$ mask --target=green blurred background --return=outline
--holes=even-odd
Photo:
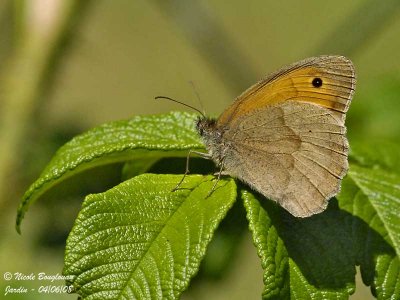
[[[303,58],[323,54],[340,54],[348,56],[356,65],[357,79],[356,93],[347,118],[349,142],[373,144],[383,140],[400,141],[400,4],[399,0],[313,1],[165,1],[124,0],[112,1],[45,0],[13,1],[2,0],[0,4],[0,266],[1,275],[0,296],[8,285],[17,287],[21,285],[37,289],[42,283],[38,281],[4,281],[3,272],[40,273],[56,274],[62,271],[65,240],[80,207],[81,197],[43,201],[31,207],[22,225],[22,237],[14,229],[16,209],[23,193],[38,175],[59,146],[75,135],[99,124],[140,114],[155,114],[185,108],[166,101],[154,101],[154,96],[165,95],[199,107],[192,81],[208,116],[217,116],[242,91],[270,72]],[[235,241],[235,250],[227,249],[223,234],[210,246],[214,256],[207,259],[199,276],[184,295],[183,299],[259,299],[262,289],[262,271],[249,234],[244,232]],[[6,299],[54,299],[54,294],[45,295],[30,291],[24,295],[8,295]],[[369,291],[357,278],[357,293],[351,299],[369,299]],[[234,211],[224,226],[234,232]],[[224,265],[223,273],[211,270],[213,265]],[[220,263],[217,258],[225,256],[233,259]],[[64,295],[64,299],[75,299],[77,295]]]

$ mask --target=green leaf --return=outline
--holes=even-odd
[[[373,170],[357,166],[352,164],[348,176],[344,179],[338,199],[331,199],[328,209],[323,213],[304,219],[295,218],[271,201],[247,191],[242,194],[254,242],[264,270],[264,299],[347,299],[354,291],[355,266],[360,265],[364,283],[371,286],[372,292],[380,299],[398,299],[400,295],[400,264],[398,248],[400,235],[400,176],[379,169]]]
[[[392,142],[388,140],[375,140],[372,148],[370,143],[366,143],[352,142],[350,149],[350,158],[354,160],[358,164],[365,167],[374,168],[381,168],[391,172],[394,172],[400,174],[400,145],[396,143]]]
[[[279,208],[271,201],[256,196],[249,192],[245,191],[242,196],[247,213],[247,217],[249,222],[249,228],[253,235],[253,240],[257,250],[258,254],[261,259],[261,264],[264,271],[263,279],[264,283],[263,299],[289,299],[289,274],[288,253],[283,241],[280,237],[276,227],[279,222]],[[265,201],[264,206],[261,206],[260,201]]]
[[[374,141],[374,148],[369,144],[353,143],[351,149],[351,157],[358,165],[352,164],[349,172],[349,176],[345,178],[342,184],[342,191],[338,196],[340,207],[368,223],[369,227],[362,229],[356,224],[352,224],[354,239],[357,245],[357,264],[361,264],[361,273],[364,283],[371,286],[372,292],[380,299],[386,299],[400,296],[400,252],[399,248],[400,230],[400,145],[386,140]],[[371,231],[378,232],[379,236],[385,239],[387,244],[375,239],[375,235],[371,235]]]
[[[332,201],[328,210],[321,214],[303,219],[294,217],[270,201],[260,196],[256,196],[247,191],[242,194],[253,237],[253,241],[259,254],[264,272],[264,284],[263,299],[348,299],[348,294],[353,293],[355,286],[354,282],[355,270],[351,250],[351,242],[348,232],[348,227],[339,225],[346,224],[345,220],[349,215],[340,211]]]
[[[392,245],[393,245],[384,223],[373,204],[373,200],[366,195],[354,179],[358,176],[363,176],[363,169],[352,164],[350,174],[342,181],[342,191],[338,196],[340,209],[349,212],[353,217],[347,220],[348,225],[351,229],[352,242],[355,259],[355,263],[360,266],[362,278],[365,284],[371,286],[372,293],[379,299],[396,299],[400,297],[400,259]],[[365,169],[367,174],[373,171]],[[399,217],[393,221],[399,223]],[[355,175],[356,172],[360,174]]]
[[[136,159],[149,161],[164,157],[182,157],[187,155],[187,149],[203,149],[203,145],[200,141],[194,127],[196,115],[182,112],[173,112],[165,115],[137,116],[129,120],[112,122],[98,127],[76,137],[60,148],[37,180],[33,183],[25,194],[19,208],[16,223],[17,230],[20,231],[20,225],[26,211],[30,205],[51,188],[68,178],[80,172],[103,165]]]
[[[351,178],[359,189],[356,195],[357,201],[353,201],[353,214],[358,215],[369,223],[369,227],[368,231],[360,230],[355,233],[355,236],[359,242],[361,269],[363,279],[365,283],[372,286],[372,290],[378,299],[396,299],[400,298],[400,176],[377,169],[372,170],[356,166],[351,166],[349,173]],[[387,243],[377,241],[375,237],[370,235],[371,230],[376,231]]]
[[[375,214],[372,218],[377,218],[382,222],[383,228],[373,228],[376,230],[384,237],[389,244],[393,246],[398,256],[400,257],[400,176],[386,172],[382,170],[373,170],[360,167],[353,165],[350,170],[349,174],[361,191],[368,199],[368,203],[373,207]]]
[[[187,288],[189,281],[196,273],[207,246],[216,228],[236,199],[236,186],[233,180],[221,180],[214,191],[207,197],[214,183],[212,176],[187,176],[180,189],[175,192],[170,191],[181,179],[182,175],[161,175],[145,174],[133,178],[104,193],[89,195],[86,200],[67,241],[64,274],[74,277],[68,284],[73,284],[76,292],[86,299],[176,299]]]

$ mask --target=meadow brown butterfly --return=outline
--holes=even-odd
[[[224,172],[239,179],[266,197],[276,202],[296,217],[307,217],[325,210],[329,200],[339,192],[341,181],[348,169],[348,142],[346,136],[345,117],[355,90],[355,73],[352,61],[342,56],[321,56],[305,59],[281,69],[252,86],[238,97],[216,120],[204,117],[198,119],[196,127],[204,142],[208,153],[202,156],[212,159]]]

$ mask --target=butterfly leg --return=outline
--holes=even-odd
[[[223,162],[220,167],[220,169],[217,176],[217,179],[214,184],[212,188],[207,195],[207,199],[210,196],[215,189],[220,179],[221,175],[225,175],[225,172],[223,172]]]
[[[207,159],[211,159],[211,155],[208,153],[201,152],[190,150],[189,151],[186,160],[186,169],[184,174],[182,178],[178,184],[173,188],[172,192],[173,192],[179,189],[180,186],[183,182],[187,174],[189,174],[189,167],[190,155],[193,154],[191,153],[196,154],[203,158]]]

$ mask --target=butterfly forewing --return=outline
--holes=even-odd
[[[289,101],[297,101],[313,103],[327,108],[332,110],[334,115],[344,120],[351,99],[355,88],[355,77],[353,64],[346,58],[342,56],[321,56],[319,57],[309,58],[286,67],[270,75],[251,87],[238,97],[232,105],[225,110],[218,120],[218,125],[223,126],[239,120],[241,116],[249,114],[266,106]],[[322,85],[316,88],[313,84],[314,78],[320,78],[322,81]]]

